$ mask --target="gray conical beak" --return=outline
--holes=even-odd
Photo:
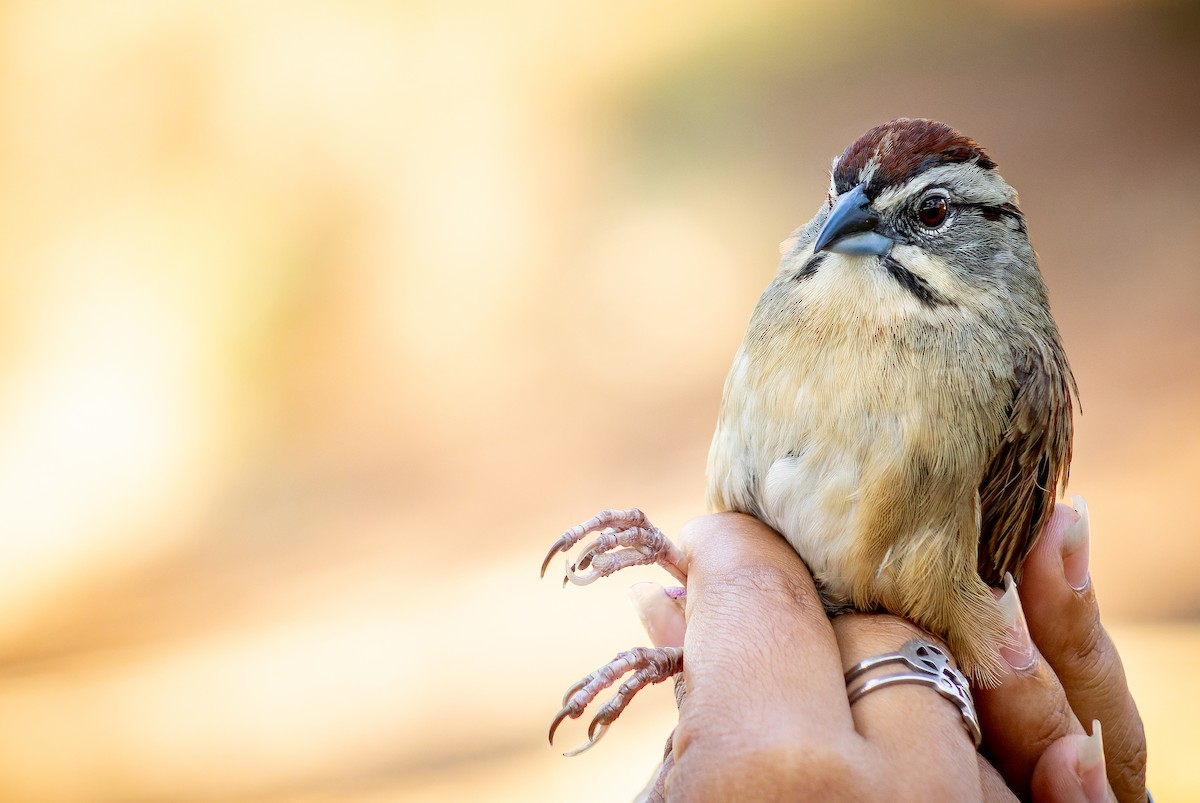
[[[870,207],[870,201],[865,194],[864,185],[860,184],[839,197],[818,235],[814,247],[814,253],[825,251],[843,254],[884,256],[889,252],[894,241],[876,231],[881,219]]]

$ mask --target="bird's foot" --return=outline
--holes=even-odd
[[[629,672],[634,672],[618,689],[616,693],[596,713],[588,727],[588,741],[564,754],[568,756],[578,755],[595,745],[638,692],[646,686],[661,682],[681,672],[683,665],[683,649],[679,647],[639,647],[618,654],[614,659],[571,686],[564,695],[563,707],[553,720],[549,730],[549,740],[552,745],[555,732],[564,720],[579,718],[590,703],[603,691]]]
[[[637,509],[625,510],[608,509],[567,531],[552,545],[543,562],[541,572],[543,577],[550,562],[556,553],[565,553],[591,533],[599,532],[599,536],[586,546],[577,561],[572,563],[568,558],[564,586],[568,580],[578,585],[585,585],[629,566],[656,563],[662,566],[682,583],[686,583],[687,556]]]

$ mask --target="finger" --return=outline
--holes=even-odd
[[[934,689],[920,684],[893,684],[874,689],[853,703],[852,710],[856,728],[877,751],[879,760],[895,788],[920,788],[927,799],[938,800],[978,799],[982,793],[976,745],[964,724],[961,710]],[[950,655],[944,644],[905,620],[889,615],[842,614],[832,619],[841,652],[844,669],[848,670],[864,659],[895,652],[912,639],[930,640]],[[910,670],[903,664],[889,664],[870,671],[869,678],[881,678]]]
[[[1083,729],[1071,708],[1058,678],[1042,658],[1029,636],[1018,590],[1008,576],[1006,589],[999,599],[1000,607],[1007,619],[1012,645],[1000,648],[1004,664],[998,686],[975,688],[975,700],[984,734],[984,751],[1017,795],[1023,799],[1028,798],[1034,769],[1044,751],[1064,736],[1083,734]]]
[[[1053,744],[1043,753],[1034,771],[1032,782],[1032,798],[1035,803],[1108,803],[1112,798],[1106,775],[1101,727],[1095,722],[1091,736],[1074,735],[1064,737]]]
[[[859,742],[849,711],[837,643],[808,571],[788,543],[755,518],[727,512],[697,519],[685,526],[682,540],[690,558],[688,582],[684,674],[688,689],[674,741],[676,768],[669,782],[670,793],[684,799],[751,799],[771,796],[761,785],[792,771],[807,776],[825,772],[820,756],[836,761],[843,738]]]
[[[976,757],[982,789],[982,800],[986,803],[1014,803],[1018,800],[1010,789],[1001,775],[983,755],[977,753]]]
[[[1031,636],[1060,681],[1071,707],[1081,721],[1102,721],[1108,776],[1119,801],[1144,801],[1145,797],[1146,741],[1141,719],[1129,690],[1120,657],[1101,623],[1096,594],[1089,575],[1090,525],[1086,504],[1081,497],[1074,497],[1075,509],[1059,503],[1049,525],[1026,561],[1020,589]]]
[[[634,607],[654,647],[682,647],[685,630],[684,612],[680,594],[674,594],[655,582],[639,582],[630,587],[629,592]],[[671,591],[682,591],[682,589],[674,589]]]
[[[695,520],[685,528],[684,539],[694,565],[689,572],[686,655],[695,660],[694,676],[686,674],[690,695],[708,694],[710,685],[720,690],[731,676],[736,677],[744,699],[706,700],[705,706],[739,720],[773,723],[790,731],[800,722],[804,730],[851,729],[837,645],[829,621],[806,567],[788,543],[756,519],[736,514],[720,514]],[[747,710],[747,702],[762,709],[752,713]],[[830,697],[842,705],[829,706]],[[784,709],[778,707],[785,696]]]

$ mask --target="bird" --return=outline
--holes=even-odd
[[[780,533],[806,562],[827,611],[884,611],[900,615],[943,639],[974,684],[995,685],[1001,673],[1000,649],[1010,638],[992,587],[1020,579],[1022,566],[1070,473],[1073,414],[1079,395],[1054,319],[1017,195],[982,146],[943,122],[901,117],[870,129],[833,160],[827,194],[815,217],[782,242],[779,269],[755,308],[726,380],[707,465],[707,508],[753,515]],[[687,557],[638,510],[610,509],[567,531],[551,548],[541,568],[592,533],[599,534],[566,569],[566,579],[584,585],[631,564],[657,563],[686,582]],[[641,687],[680,673],[685,656],[679,648],[636,648],[572,685],[550,730],[574,717],[627,670],[635,673],[594,718],[579,752],[592,746]]]

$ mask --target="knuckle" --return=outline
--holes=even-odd
[[[859,756],[853,745],[837,739],[797,738],[795,732],[741,730],[734,734],[710,727],[700,718],[692,719],[684,715],[676,728],[673,744],[676,780],[685,778],[688,790],[703,790],[702,798],[706,800],[799,798],[826,801],[865,801],[875,799],[865,775],[871,766]]]
[[[777,757],[777,761],[786,761],[790,776],[804,780],[802,787],[811,799],[831,800],[854,799],[845,796],[857,786],[855,782],[861,771],[843,750],[838,750],[832,744],[809,743],[802,748],[790,747],[785,754]]]
[[[707,593],[729,594],[732,598],[749,595],[753,598],[760,598],[765,595],[775,602],[787,603],[806,610],[819,608],[823,614],[824,609],[814,592],[797,581],[797,577],[781,567],[767,564],[735,566],[722,573],[720,586]]]
[[[1146,756],[1144,747],[1140,752],[1140,758],[1137,764],[1121,764],[1110,775],[1110,780],[1115,790],[1119,790],[1119,798],[1123,800],[1138,801],[1138,803],[1143,800],[1146,787]]]
[[[1042,714],[1033,718],[1028,724],[1027,729],[1022,732],[1022,739],[1027,745],[1027,750],[1030,755],[1040,755],[1059,739],[1073,731],[1072,726],[1073,715],[1065,705],[1053,705],[1043,710]]]
[[[1097,618],[1089,626],[1085,636],[1076,642],[1069,651],[1065,665],[1056,668],[1071,696],[1078,699],[1115,701],[1119,699],[1126,687],[1124,670],[1113,644]]]
[[[1126,722],[1126,727],[1114,734],[1116,738],[1111,741],[1106,737],[1106,752],[1113,756],[1109,763],[1109,776],[1111,784],[1121,800],[1134,800],[1141,801],[1146,787],[1147,745],[1142,720],[1136,713],[1130,722]]]
[[[860,763],[851,760],[850,755],[837,744],[808,741],[802,744],[764,744],[735,758],[734,762],[738,775],[752,783],[756,779],[773,776],[781,781],[780,788],[803,792],[806,799],[834,801],[864,799],[854,791],[862,786],[860,777],[863,771]]]
[[[1108,639],[1097,615],[1092,615],[1079,636],[1069,648],[1068,659],[1074,673],[1078,673],[1081,678],[1094,678],[1103,673],[1109,661]]]

